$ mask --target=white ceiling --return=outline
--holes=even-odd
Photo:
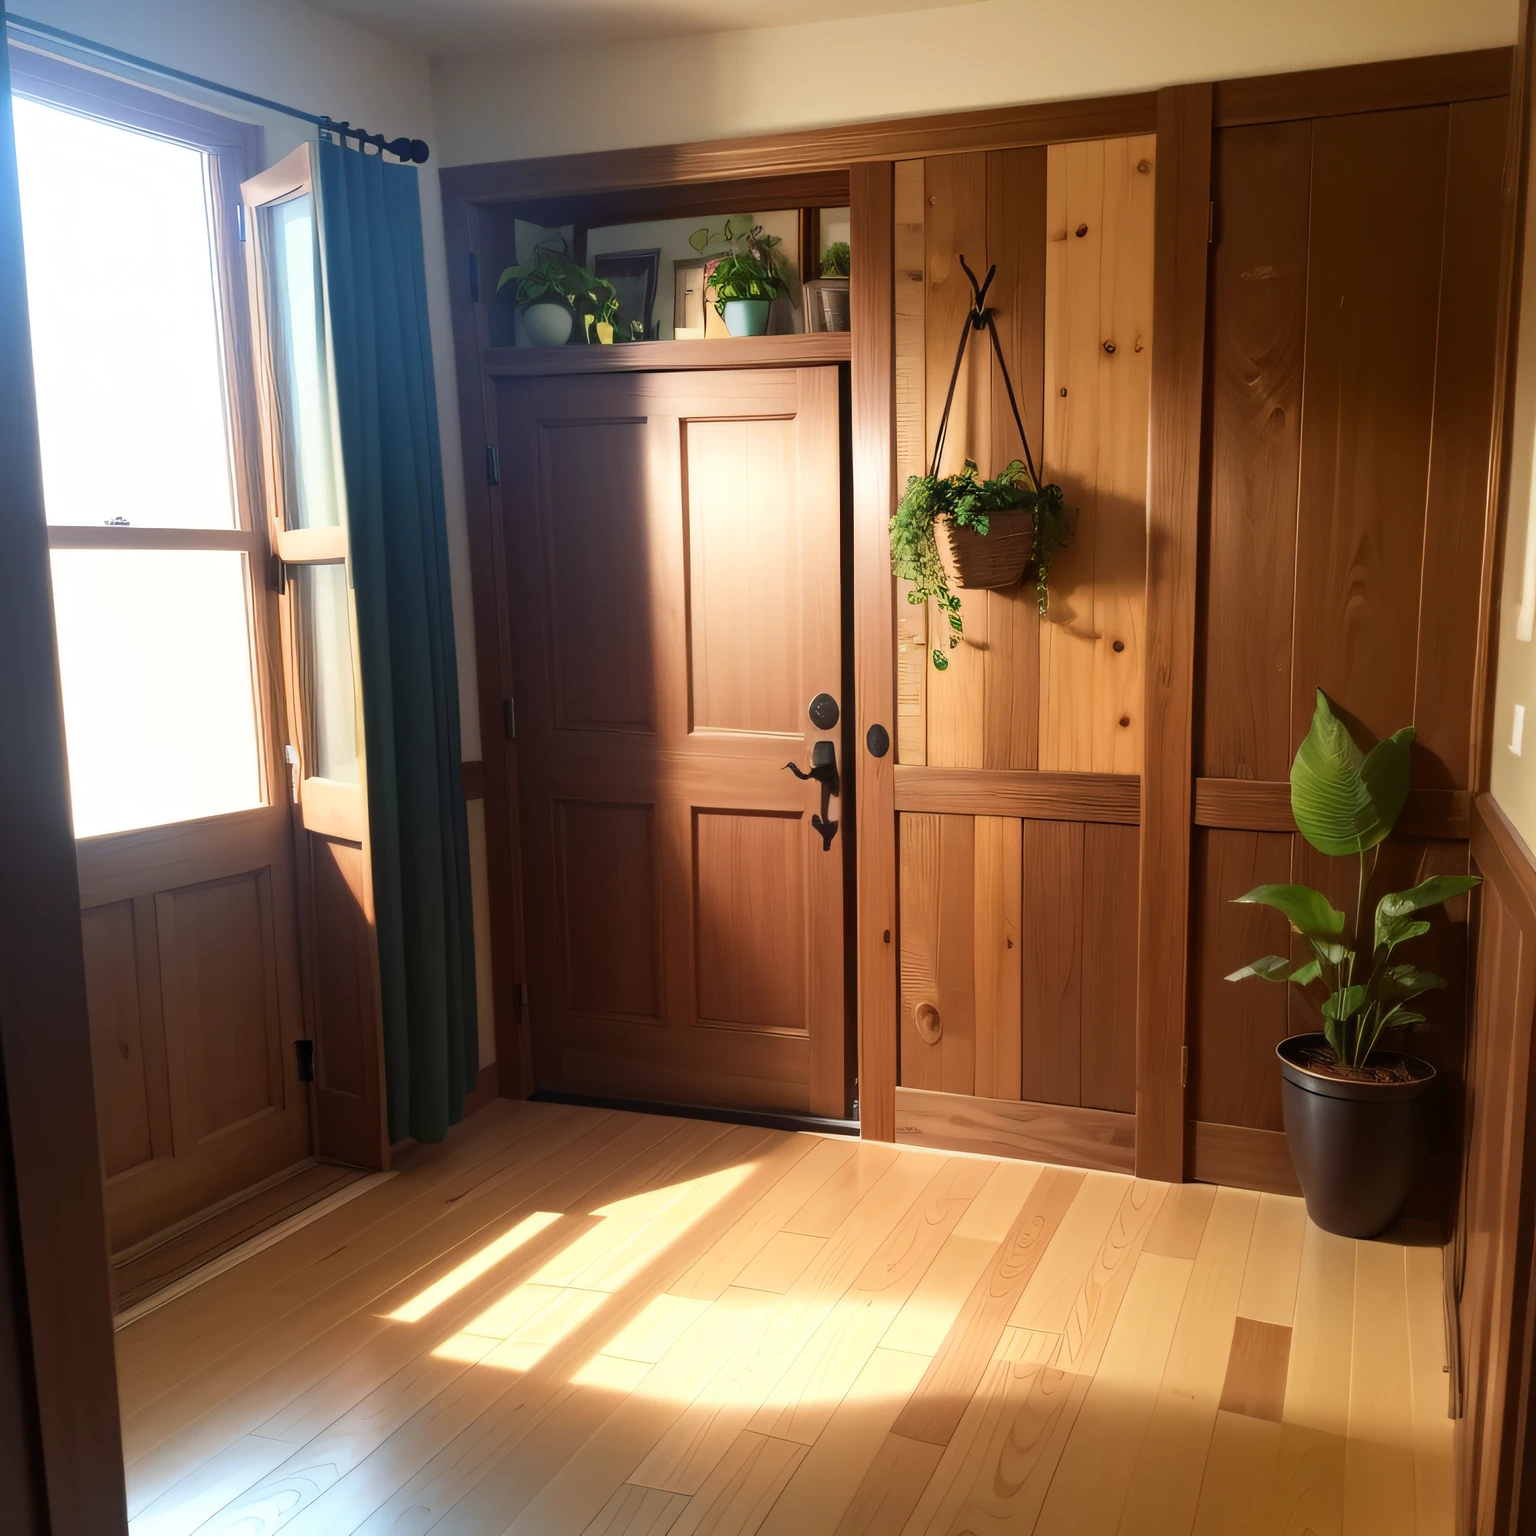
[[[654,38],[920,10],[973,3],[969,0],[774,0],[769,7],[738,7],[721,0],[304,0],[313,9],[336,16],[433,58],[461,56],[489,49],[613,44]]]

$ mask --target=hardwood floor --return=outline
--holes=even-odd
[[[518,1536],[877,1536],[1384,1533],[1450,1536],[1452,1493],[1437,1249],[1337,1240],[1309,1225],[1296,1199],[829,1138],[552,1105],[496,1103],[382,1185],[120,1332],[118,1350],[130,1505],[136,1534]]]

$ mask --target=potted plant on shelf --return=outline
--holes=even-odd
[[[569,257],[563,241],[541,241],[530,261],[506,268],[498,279],[498,290],[514,284],[514,298],[532,346],[561,346],[569,342],[578,313],[583,319],[585,339],[590,340],[595,332],[599,341],[611,341],[619,303],[616,291],[609,281],[597,277]]]
[[[851,256],[849,243],[844,240],[831,243],[821,257],[821,276],[815,287],[827,331],[846,331],[850,329],[850,290]]]
[[[911,477],[888,527],[895,575],[912,583],[907,601],[920,605],[932,599],[949,622],[949,649],[957,645],[963,633],[959,596],[951,588],[1006,588],[1016,585],[1032,560],[1035,566],[1038,611],[1043,618],[1049,606],[1049,574],[1054,557],[1072,541],[1072,514],[1065,508],[1060,485],[1037,486],[1025,463],[1014,459],[997,477],[980,479],[976,465],[968,459],[960,472],[942,477],[933,474]],[[943,648],[932,649],[933,666],[942,672],[949,664]]]
[[[704,271],[706,290],[713,290],[715,306],[732,337],[765,335],[772,301],[789,290],[779,236],[765,235],[761,225],[751,222],[750,216],[728,218],[723,233],[714,234],[704,227],[689,238],[691,246],[702,255],[709,244],[723,240],[728,249],[706,259]]]
[[[1366,932],[1367,852],[1373,853],[1392,831],[1407,799],[1413,727],[1403,728],[1364,755],[1319,689],[1312,725],[1290,769],[1291,804],[1298,830],[1319,853],[1359,860],[1353,921],[1316,889],[1300,885],[1264,885],[1236,899],[1279,910],[1312,952],[1298,967],[1286,956],[1268,955],[1229,975],[1231,982],[1250,978],[1323,988],[1322,1032],[1289,1036],[1277,1046],[1282,1080],[1284,1126],[1310,1218],[1327,1231],[1350,1237],[1373,1237],[1394,1221],[1412,1185],[1424,1150],[1420,1101],[1436,1075],[1431,1064],[1386,1045],[1426,1018],[1413,1004],[1427,993],[1445,987],[1444,978],[1399,959],[1399,952],[1431,929],[1424,913],[1480,883],[1475,876],[1435,876],[1407,890],[1381,896]]]

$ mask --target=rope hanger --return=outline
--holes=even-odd
[[[963,320],[960,341],[937,434],[929,477],[937,479],[953,400],[970,335],[985,328],[990,336],[995,357],[1002,376],[1023,449],[1024,462],[1034,489],[1039,491],[1040,483],[1029,445],[1028,439],[991,310],[984,302],[997,270],[995,263],[990,266],[984,282],[979,282],[962,254],[958,257],[960,265],[970,283],[973,297],[971,309]]]

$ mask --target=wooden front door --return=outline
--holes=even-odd
[[[533,1070],[539,1088],[631,1099],[843,1115],[848,1108],[843,897],[848,830],[829,784],[795,777],[819,756],[846,772],[840,726],[820,729],[808,711],[818,694],[842,701],[839,384],[835,368],[544,378],[501,384],[498,405],[515,704]]]

